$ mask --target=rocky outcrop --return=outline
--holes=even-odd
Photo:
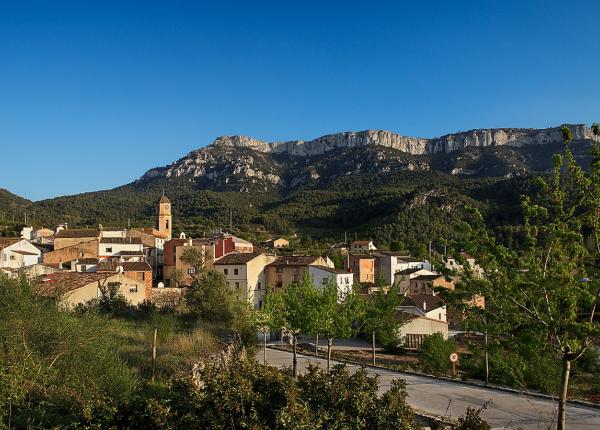
[[[311,183],[322,182],[342,176],[360,173],[385,175],[403,171],[415,171],[440,170],[454,175],[469,176],[504,176],[519,175],[532,170],[546,170],[547,163],[537,163],[538,159],[545,159],[538,149],[544,145],[554,145],[554,153],[562,141],[560,126],[546,129],[524,129],[514,128],[482,129],[450,134],[430,139],[403,136],[389,131],[371,130],[330,134],[309,141],[297,140],[282,142],[268,142],[245,136],[222,136],[206,147],[191,152],[186,156],[166,167],[149,170],[139,181],[181,178],[202,181],[210,188],[217,190],[231,190],[244,191],[294,188]],[[575,141],[600,140],[586,125],[569,125]]]
[[[328,135],[309,141],[298,140],[283,142],[267,142],[244,136],[221,136],[214,141],[213,146],[224,146],[244,148],[250,148],[256,151],[305,157],[322,155],[335,149],[372,145],[392,148],[414,155],[424,155],[442,152],[446,153],[471,147],[481,147],[507,145],[517,147],[534,144],[546,144],[562,140],[560,127],[544,129],[517,129],[511,128],[489,129],[482,129],[445,135],[438,138],[429,139],[403,136],[389,131],[377,130],[369,130],[357,132],[346,132]],[[575,140],[589,139],[593,141],[595,137],[589,127],[581,125],[570,125]]]

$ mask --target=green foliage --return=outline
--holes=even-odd
[[[9,398],[12,404],[13,422],[19,427],[25,427],[27,423],[45,423],[49,425],[69,415],[71,411],[83,408],[99,397],[108,396],[118,400],[127,397],[138,385],[137,379],[119,356],[116,342],[110,332],[108,319],[92,314],[77,316],[61,311],[51,302],[37,297],[36,289],[24,279],[12,280],[0,275],[0,338],[4,347],[0,350],[0,408],[1,418],[5,420]]]
[[[481,418],[481,414],[485,407],[478,409],[468,407],[466,412],[464,416],[458,418],[458,423],[454,426],[453,430],[489,430],[491,429],[490,425]]]
[[[406,403],[407,396],[405,384],[400,381],[394,382],[391,388],[379,399],[377,377],[368,375],[364,369],[351,373],[343,366],[337,366],[329,374],[313,366],[296,381],[280,370],[257,365],[254,361],[240,361],[226,368],[208,365],[199,374],[200,390],[186,380],[175,380],[168,391],[159,396],[136,396],[116,407],[96,408],[74,428],[163,429],[220,429],[224,428],[241,429],[245,428],[278,429],[387,429],[414,430],[412,409]]]
[[[420,353],[421,363],[425,371],[434,374],[444,374],[448,372],[451,367],[451,363],[449,359],[451,353],[456,352],[456,345],[453,341],[444,339],[441,333],[436,333],[426,337],[422,345]]]
[[[373,331],[375,332],[377,341],[388,350],[395,350],[398,346],[398,331],[404,322],[397,318],[397,308],[403,303],[403,297],[400,293],[400,289],[398,285],[392,285],[387,291],[383,286],[383,279],[378,280],[378,291],[370,296],[365,302],[364,307],[364,318],[363,325],[361,329],[365,335],[370,336]]]

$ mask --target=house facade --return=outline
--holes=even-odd
[[[356,240],[351,243],[351,247],[350,251],[353,253],[367,253],[372,251],[376,251],[377,249],[374,244],[373,241],[369,240]]]
[[[318,256],[281,256],[265,267],[267,287],[282,288],[292,283],[299,282],[302,280],[304,275],[308,273],[309,266],[313,265],[331,267],[333,269],[334,265],[329,258]]]
[[[354,274],[343,270],[339,270],[328,266],[316,265],[310,265],[308,268],[308,274],[312,279],[315,286],[318,287],[326,285],[331,282],[337,286],[339,298],[344,298],[352,289],[354,281]]]
[[[40,291],[42,295],[55,299],[60,306],[67,308],[73,308],[79,304],[84,304],[93,299],[99,299],[112,290],[116,293],[123,296],[127,301],[134,305],[142,304],[145,300],[145,287],[144,283],[127,277],[121,273],[103,273],[99,272],[91,273],[79,273],[71,271],[63,271],[41,276],[39,279]]]
[[[377,267],[376,274],[377,278],[382,277],[386,285],[390,285],[394,282],[396,273],[400,272],[407,269],[412,269],[416,268],[430,270],[432,269],[431,264],[426,260],[416,258],[392,252],[381,252],[376,255],[377,259]]]
[[[244,298],[256,308],[261,309],[264,302],[264,297],[267,291],[267,284],[266,280],[265,267],[277,258],[273,255],[258,253],[243,253],[239,254],[230,254],[225,256],[214,262],[213,266],[215,271],[222,273],[225,277],[230,287],[234,290],[239,292],[240,296]]]
[[[354,280],[359,283],[366,283],[373,284],[376,280],[376,258],[366,254],[348,254],[344,259],[344,268],[348,271],[354,273]]]
[[[20,238],[10,238],[0,237],[0,268],[15,269],[19,269],[39,263],[42,261],[42,252],[28,241],[19,237]]]

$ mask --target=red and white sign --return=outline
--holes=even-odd
[[[457,362],[458,358],[458,354],[457,353],[453,353],[449,355],[451,356],[449,357],[451,362],[453,363]]]

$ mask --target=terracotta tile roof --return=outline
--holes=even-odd
[[[128,237],[124,238],[118,237],[104,237],[100,239],[100,243],[107,244],[142,244],[142,242],[141,238],[137,237]]]
[[[0,237],[0,249],[2,249],[9,246],[14,244],[25,239],[23,239],[19,237]]]
[[[65,229],[56,234],[54,238],[85,238],[90,237],[97,238],[100,234],[99,230],[95,229]]]
[[[405,275],[409,275],[425,269],[419,268],[409,268],[401,271],[396,272],[396,274]]]
[[[97,264],[99,260],[98,258],[80,258],[78,261],[79,264]]]
[[[132,228],[134,229],[130,229],[130,231],[138,232],[142,233],[156,237],[166,239],[168,238],[168,235],[161,232],[153,228]]]
[[[436,274],[434,275],[420,275],[410,280],[413,281],[424,281],[428,282],[429,281],[433,281],[440,278],[444,278],[442,277],[444,276]]]
[[[337,274],[351,274],[351,272],[334,268],[328,267],[330,266],[316,265],[310,265],[313,267],[332,273]]]
[[[123,267],[124,272],[132,271],[139,272],[143,272],[152,271],[152,267],[146,262],[129,262],[107,261],[103,261],[98,263],[97,270],[99,272],[116,272],[118,266]]]
[[[315,263],[321,257],[315,256],[281,256],[267,266],[307,266]]]
[[[372,260],[376,258],[375,257],[374,255],[364,254],[364,253],[362,254],[350,254],[351,259],[352,258],[359,259],[368,259]]]
[[[428,312],[436,309],[446,305],[444,302],[439,296],[435,295],[417,294],[419,295],[412,295],[406,296],[401,306],[413,306],[419,309],[424,312]]]
[[[57,272],[40,276],[38,279],[40,283],[40,289],[42,294],[51,296],[60,293],[72,291],[85,286],[91,283],[96,283],[112,276],[112,274],[104,273],[88,273],[72,272]]]
[[[368,240],[357,240],[352,242],[352,245],[357,245],[361,246],[368,245],[372,243],[372,241]]]
[[[244,265],[250,261],[262,254],[258,253],[243,253],[235,254],[237,253],[232,253],[224,256],[219,259],[212,264],[215,265]]]
[[[119,252],[119,254],[123,256],[142,256],[145,254],[141,251],[134,251],[124,250]]]

